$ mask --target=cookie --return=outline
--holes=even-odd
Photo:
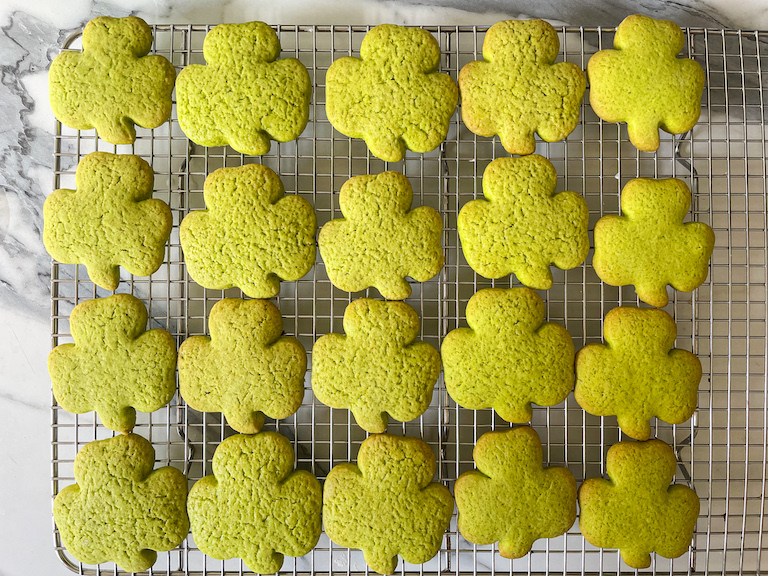
[[[583,263],[589,250],[588,225],[589,214],[586,202],[578,193],[568,191],[555,194],[557,174],[548,159],[536,155],[517,158],[500,158],[490,163],[483,174],[482,186],[485,199],[472,200],[463,206],[458,217],[458,230],[464,256],[474,271],[487,278],[499,278],[514,273],[520,282],[531,288],[545,290],[552,286],[552,275],[549,268],[551,263],[561,269],[571,269]]]
[[[388,414],[400,421],[410,421],[424,413],[431,401],[434,387],[440,372],[440,355],[433,346],[425,342],[414,342],[419,333],[420,322],[416,311],[406,303],[360,299],[349,304],[345,311],[343,323],[346,334],[326,334],[317,340],[312,350],[312,388],[319,401],[331,407],[351,410],[359,426],[369,432],[383,432],[387,430]]]
[[[315,259],[316,215],[310,203],[296,195],[285,196],[282,182],[272,170],[259,164],[248,164],[240,167],[218,169],[207,177],[204,186],[204,198],[207,210],[193,211],[185,217],[180,226],[180,239],[188,273],[193,280],[205,288],[224,289],[236,286],[252,298],[272,298],[280,292],[280,280],[294,281],[302,277],[311,269]]]
[[[606,215],[595,224],[593,267],[602,281],[613,286],[633,285],[640,300],[656,307],[666,306],[668,302],[666,286],[671,285],[675,290],[690,292],[702,284],[708,275],[708,263],[714,247],[714,232],[708,225],[698,222],[683,222],[691,204],[691,194],[685,183],[677,179],[652,179],[641,178],[632,180],[623,188],[621,196],[622,215]]]
[[[701,66],[692,59],[676,57],[684,47],[685,35],[675,23],[665,20],[657,20],[641,15],[630,15],[618,26],[614,39],[614,49],[601,50],[592,56],[586,65],[590,86],[589,102],[591,107],[600,118],[608,122],[626,122],[630,141],[640,150],[651,152],[659,148],[659,127],[670,134],[681,134],[693,128],[700,117],[702,95],[706,76]]]
[[[270,140],[285,142],[297,139],[307,125],[312,87],[306,67],[294,58],[278,59],[282,47],[274,30],[262,21],[236,24],[219,24],[206,35],[202,51],[208,65],[193,64],[185,67],[179,75],[176,87],[177,113],[180,127],[190,140],[202,146],[230,146],[242,154],[263,155],[270,151]]]
[[[468,302],[466,312],[468,328],[457,328],[447,334],[441,348],[446,388],[452,399],[460,406],[474,410],[492,407],[500,417],[509,422],[523,423],[532,420],[532,402],[542,406],[556,405],[566,399],[573,387],[574,344],[567,330],[558,324],[545,322],[545,306],[539,295],[524,286],[508,289],[495,288],[480,290]]]
[[[442,220],[438,212],[431,207],[423,206],[409,210],[412,200],[412,188],[407,178],[398,172],[389,171],[376,175],[364,175],[351,178],[341,188],[339,200],[343,218],[330,221],[323,226],[318,237],[319,249],[329,278],[336,287],[351,292],[357,292],[373,286],[388,300],[402,300],[411,295],[411,288],[405,278],[410,277],[419,282],[427,281],[437,275],[445,263],[441,244]]]
[[[682,485],[670,485],[675,473],[677,462],[672,448],[662,441],[654,439],[644,442],[619,442],[609,449],[606,460],[606,469],[610,479],[590,478],[581,483],[578,493],[580,511],[579,522],[581,533],[590,544],[602,548],[618,548],[625,563],[634,569],[648,568],[651,563],[650,553],[654,552],[666,558],[676,558],[685,553],[690,545],[699,511],[699,500],[694,490]]]
[[[418,28],[384,24],[371,29],[363,39],[360,51],[360,58],[344,57],[333,62],[326,73],[326,115],[333,127],[346,136],[364,139],[371,153],[384,161],[395,162],[403,159],[406,149],[419,153],[432,151],[445,139],[458,101],[458,86],[449,75],[437,72],[440,62],[440,46],[428,31]]]
[[[458,527],[462,536],[470,542],[483,545],[499,541],[499,553],[506,558],[521,558],[529,552],[534,542],[540,538],[553,538],[566,532],[575,522],[577,493],[575,477],[564,467],[544,467],[540,437],[532,428],[525,426],[508,430],[485,433],[477,442],[472,455],[478,470],[463,473],[456,482],[454,491],[458,512]]]
[[[67,486],[59,492],[54,501],[53,515],[63,543],[69,553],[82,563],[91,564],[113,561],[125,572],[142,572],[154,565],[158,551],[168,551],[178,547],[188,534],[189,524],[186,508],[187,492],[187,478],[177,469],[167,465],[153,471],[155,452],[150,442],[134,434],[124,434],[105,440],[90,442],[79,451],[74,461],[74,474],[77,484]]]
[[[428,444],[417,438],[380,434],[370,436],[362,443],[358,456],[358,464],[346,463],[335,466],[328,475],[324,484],[323,505],[323,520],[325,532],[332,541],[338,545],[362,550],[366,561],[371,570],[381,574],[393,574],[398,562],[398,553],[407,562],[418,564],[428,561],[438,552],[453,512],[453,499],[447,487],[432,481],[436,468],[435,457]]]
[[[505,149],[511,154],[526,155],[535,152],[535,132],[545,141],[552,142],[564,139],[578,125],[580,105],[587,84],[583,72],[576,64],[567,62],[553,63],[559,52],[559,40],[556,32],[550,24],[542,20],[508,20],[496,23],[487,31],[483,45],[483,61],[473,61],[464,66],[459,75],[462,120],[469,130],[481,136],[490,137],[498,134]]]
[[[149,276],[159,269],[165,257],[165,245],[169,239],[173,221],[170,209],[162,200],[151,198],[154,181],[154,174],[149,164],[139,156],[92,152],[81,160],[76,169],[76,190],[58,189],[45,200],[43,238],[46,249],[55,260],[67,264],[85,264],[92,282],[108,290],[115,290],[120,282],[120,265],[136,276]]]
[[[128,432],[135,426],[136,410],[148,413],[160,409],[171,400],[175,392],[176,344],[174,338],[166,330],[158,329],[146,331],[148,313],[142,301],[128,294],[117,294],[107,298],[88,300],[77,305],[70,315],[70,329],[75,342],[60,345],[53,349],[48,358],[48,368],[55,397],[59,405],[69,412],[81,414],[95,409],[106,428],[120,432]]]
[[[206,476],[195,483],[189,493],[188,508],[194,542],[201,551],[216,559],[242,558],[249,569],[259,574],[273,574],[281,568],[285,556],[304,556],[316,545],[321,532],[321,487],[314,475],[304,470],[294,471],[294,452],[290,442],[277,432],[261,432],[254,435],[237,435],[226,438],[216,449],[212,461],[213,475]]]
[[[285,418],[296,412],[302,402],[304,391],[304,377],[307,365],[306,351],[296,338],[282,337],[283,323],[280,312],[274,304],[265,300],[224,299],[214,304],[209,317],[210,337],[194,336],[184,341],[179,350],[179,383],[180,395],[191,408],[204,412],[223,412],[229,425],[238,432],[252,434],[261,430],[266,415],[276,419]]]
[[[164,57],[157,55],[147,56],[152,46],[152,30],[142,19],[135,17],[116,18],[101,16],[89,21],[83,32],[83,52],[64,51],[53,60],[49,72],[49,90],[51,107],[57,119],[65,125],[78,130],[96,129],[99,137],[112,144],[131,144],[136,139],[134,124],[144,128],[157,128],[170,118],[172,106],[171,95],[176,74],[173,65]]]

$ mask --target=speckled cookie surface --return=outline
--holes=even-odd
[[[438,551],[453,512],[453,499],[448,489],[440,484],[432,481],[436,468],[435,457],[428,444],[417,438],[380,434],[370,436],[363,442],[358,455],[357,465],[350,463],[337,465],[330,471],[324,484],[323,505],[323,520],[326,533],[332,541],[341,546],[362,549],[366,561],[371,570],[381,574],[393,574],[400,554],[407,563],[419,564],[431,559]]]
[[[385,432],[389,414],[398,421],[409,421],[423,414],[430,403],[441,366],[439,352],[431,345],[424,342],[414,342],[419,332],[420,321],[415,310],[405,303],[360,299],[351,303],[345,311],[343,323],[346,334],[327,334],[318,339],[313,348],[312,387],[317,399],[331,407],[351,410],[359,426],[369,432]]]
[[[487,278],[499,278],[514,273],[521,283],[535,289],[549,289],[552,284],[551,263],[562,269],[574,268],[585,260],[589,249],[588,226],[588,209],[585,201],[578,193],[567,191],[555,194],[557,176],[554,168],[548,160],[537,154],[520,158],[500,158],[490,163],[484,172],[482,183],[484,198],[471,201],[463,206],[458,217],[458,230],[465,258],[474,271]]]
[[[48,366],[54,394],[59,405],[70,412],[81,413],[95,410],[106,427],[115,431],[128,432],[135,426],[136,411],[152,412],[166,405],[175,393],[176,344],[174,339],[166,330],[158,329],[146,331],[147,311],[141,300],[126,294],[118,294],[105,298],[85,301],[75,307],[70,317],[70,327],[75,343],[62,344],[53,349],[48,358]]]
[[[485,433],[478,441],[472,454],[478,470],[463,473],[456,482],[454,491],[458,512],[458,525],[460,533],[470,542],[478,544],[489,544],[499,541],[499,553],[506,558],[520,558],[529,552],[534,542],[540,538],[553,538],[566,532],[576,520],[576,480],[566,468],[556,467],[544,468],[541,442],[537,434],[532,428],[526,426],[508,430]]]
[[[185,217],[180,228],[180,238],[188,273],[193,280],[202,286],[213,289],[224,289],[236,286],[249,296],[255,298],[271,298],[279,293],[281,280],[294,281],[304,276],[314,264],[316,219],[314,210],[307,200],[295,195],[285,196],[282,182],[272,170],[259,164],[249,164],[239,167],[218,169],[207,177],[204,186],[204,198],[207,209],[192,212]]]
[[[172,225],[172,216],[168,205],[160,199],[151,199],[154,177],[152,169],[146,161],[137,156],[93,152],[81,160],[76,169],[76,190],[57,189],[46,200],[44,207],[44,225],[43,238],[46,249],[55,260],[68,264],[85,264],[92,282],[109,290],[116,289],[120,281],[120,265],[136,276],[148,276],[159,268],[165,258],[165,245],[169,238]]]
[[[270,150],[270,140],[284,142],[297,139],[307,125],[312,86],[306,68],[295,58],[278,59],[281,49],[279,40],[273,29],[261,21],[237,24],[219,24],[206,35],[203,46],[203,52],[207,65],[195,64],[186,67],[179,75],[176,88],[178,121],[183,131],[195,143],[205,146],[230,146],[239,152],[251,155],[264,155]]]
[[[216,559],[242,558],[249,570],[262,574],[274,574],[283,564],[284,555],[301,556],[308,553],[318,541],[321,531],[321,510],[322,500],[320,483],[309,471],[293,471],[294,453],[291,443],[277,432],[261,432],[254,435],[237,435],[227,438],[217,447],[213,459],[213,475],[206,476],[195,483],[189,493],[188,506],[192,533],[195,543],[202,552]]]
[[[385,161],[396,162],[402,159],[407,149],[420,153],[432,151],[445,139],[458,99],[458,86],[449,75],[437,72],[440,61],[440,47],[432,35],[424,29],[385,24],[374,28],[365,35],[360,50],[360,58],[344,57],[334,61],[328,70],[326,78],[326,114],[333,127],[346,136],[365,139],[371,153]]]
[[[589,105],[601,119],[610,122],[626,122],[631,142],[640,150],[652,152],[659,148],[659,128],[673,134],[681,134],[691,129],[698,121],[701,109],[701,98],[705,81],[705,74],[701,66],[692,59],[676,58],[684,45],[685,37],[681,29],[671,21],[654,19],[641,15],[633,15],[626,18],[617,29],[614,40],[614,49],[598,51],[586,64],[590,85]]]
[[[676,290],[690,292],[702,284],[708,275],[708,263],[714,247],[714,233],[708,225],[698,222],[683,222],[691,203],[691,194],[685,183],[676,179],[641,179],[631,180],[624,188],[621,195],[622,215],[608,215],[601,218],[595,225],[593,266],[601,280],[613,286],[634,285],[638,298],[653,306],[662,307],[668,304],[667,284]]]
[[[283,324],[280,312],[274,304],[265,300],[224,299],[213,306],[209,318],[210,337],[194,336],[184,341],[179,350],[179,387],[181,396],[191,408],[205,412],[223,412],[229,425],[238,432],[250,434],[258,432],[263,427],[265,415],[277,419],[289,417],[300,407],[304,393],[304,378],[307,362],[305,350],[296,338],[282,336]]]
[[[469,328],[458,328],[448,333],[443,341],[441,349],[446,389],[457,404],[472,410],[492,407],[505,421],[521,423],[530,421],[532,416],[532,402],[545,407],[563,402],[573,388],[574,344],[567,330],[558,324],[545,322],[545,308],[542,299],[533,291],[524,287],[508,289],[491,288],[479,291],[469,301],[465,310]]]
[[[577,126],[581,101],[585,92],[586,82],[583,71],[575,64],[567,62],[553,63],[559,51],[559,40],[556,32],[550,24],[541,20],[509,20],[496,23],[487,31],[483,45],[483,61],[474,61],[464,66],[459,74],[462,120],[471,131],[482,136],[499,135],[503,146],[509,153],[522,155],[534,153],[536,132],[544,140],[552,142],[564,139]]]
[[[89,21],[83,32],[83,52],[65,51],[58,55],[51,64],[49,75],[50,102],[55,116],[65,125],[80,130],[95,128],[100,138],[112,144],[131,144],[135,139],[135,124],[145,128],[157,128],[169,119],[172,107],[171,94],[174,85],[175,69],[167,59],[158,55],[147,56],[152,46],[152,31],[142,19],[135,17],[116,18],[101,16]]]
[[[694,490],[682,485],[670,485],[675,473],[677,462],[672,448],[663,442],[655,439],[644,442],[620,442],[611,447],[607,454],[606,469],[610,479],[590,478],[584,481],[578,489],[580,531],[589,543],[602,548],[618,548],[623,559],[630,567],[640,569],[649,567],[651,563],[650,553],[654,552],[666,558],[676,558],[686,552],[691,542],[699,510],[699,500]]]
[[[188,534],[189,524],[186,510],[187,480],[178,469],[168,466],[153,471],[155,452],[150,442],[133,433],[87,444],[78,452],[74,464],[74,473],[77,484],[64,487],[55,498],[53,509],[54,518],[67,551],[82,563],[91,564],[113,561],[125,572],[140,572],[148,569],[155,563],[158,551],[168,551],[177,547]]]
[[[412,189],[406,177],[397,172],[390,171],[375,175],[354,176],[344,184],[340,192],[340,208],[345,218],[333,220],[324,225],[318,237],[319,249],[331,282],[340,289],[355,292],[373,286],[387,299],[400,300],[409,297],[412,289],[405,278],[410,277],[419,282],[427,281],[440,272],[444,263],[441,241],[442,219],[437,211],[430,207],[422,206],[409,210],[412,200]]]

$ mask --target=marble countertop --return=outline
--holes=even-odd
[[[211,23],[261,20],[271,23],[344,24],[376,24],[387,22],[401,24],[490,25],[501,19],[521,17],[532,5],[522,0],[419,0],[415,2],[348,0],[321,3],[310,0],[283,0],[279,2],[180,0],[137,0],[121,2],[106,0],[71,0],[64,6],[51,0],[4,0],[0,6],[0,63],[3,87],[0,91],[0,291],[0,436],[0,460],[3,472],[0,481],[0,576],[30,573],[50,575],[69,574],[54,553],[51,514],[50,416],[51,392],[45,360],[50,350],[50,259],[42,245],[42,210],[45,197],[51,192],[54,119],[48,104],[47,70],[62,41],[96,15],[137,15],[152,23]],[[643,5],[644,14],[675,20],[679,25],[755,29],[768,29],[768,5],[762,0],[675,1],[648,0]],[[606,3],[601,0],[568,1],[544,0],[538,3],[536,16],[558,23],[613,26],[638,9],[635,2],[620,0]]]

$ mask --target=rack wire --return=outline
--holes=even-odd
[[[766,126],[768,33],[688,28],[683,55],[698,60],[707,72],[701,120],[693,130],[676,138],[664,133],[657,154],[640,153],[629,143],[625,127],[600,121],[584,99],[579,125],[564,142],[538,142],[536,152],[548,157],[558,171],[557,190],[573,190],[583,195],[590,209],[590,232],[601,215],[618,213],[620,188],[634,177],[678,177],[692,187],[693,201],[689,219],[711,224],[717,236],[708,279],[695,293],[674,293],[667,308],[679,326],[676,347],[696,352],[704,365],[697,412],[689,422],[676,426],[655,421],[653,434],[672,445],[678,458],[676,481],[694,487],[702,501],[691,550],[675,561],[655,556],[649,572],[671,574],[752,574],[768,572],[768,525],[765,494],[768,471],[768,363],[766,321],[768,242],[766,223]],[[308,127],[296,141],[273,145],[267,156],[245,157],[228,148],[204,148],[187,141],[173,112],[171,122],[153,131],[139,129],[133,146],[112,146],[98,140],[94,131],[76,131],[56,123],[53,188],[74,188],[75,167],[84,155],[96,149],[143,156],[155,169],[154,196],[170,204],[175,222],[163,267],[148,279],[125,275],[117,291],[138,295],[150,310],[150,327],[166,328],[180,343],[191,335],[208,334],[207,317],[212,305],[223,297],[241,297],[240,290],[206,290],[186,276],[177,225],[190,210],[203,208],[202,187],[206,175],[220,167],[259,161],[278,172],[288,193],[303,196],[315,206],[319,226],[340,215],[337,192],[349,177],[392,169],[403,172],[414,187],[414,205],[430,205],[443,215],[445,267],[436,279],[414,286],[409,302],[422,318],[420,338],[437,346],[450,329],[465,325],[465,303],[479,288],[511,285],[510,277],[492,282],[474,274],[461,254],[456,228],[457,212],[468,200],[481,196],[482,170],[495,158],[507,155],[497,140],[474,136],[454,114],[447,139],[436,151],[388,164],[370,155],[364,143],[335,133],[324,115],[325,73],[333,60],[358,53],[367,26],[277,26],[283,57],[297,57],[308,69],[314,87]],[[585,542],[576,525],[564,536],[536,542],[531,553],[519,560],[502,559],[495,546],[472,546],[457,533],[455,514],[437,557],[421,566],[400,562],[398,574],[476,574],[480,573],[577,574],[630,573],[615,550],[599,550]],[[571,397],[550,408],[535,407],[532,424],[543,440],[545,464],[566,466],[578,480],[603,475],[607,449],[622,438],[614,417],[591,417]],[[389,424],[389,432],[421,437],[432,446],[438,460],[437,480],[452,488],[457,475],[474,468],[471,449],[483,432],[510,426],[488,410],[462,410],[448,397],[441,376],[428,411],[414,422]],[[157,451],[157,465],[173,465],[186,472],[191,483],[210,472],[213,450],[231,431],[217,414],[199,414],[176,397],[167,408],[138,417],[135,432],[149,439]],[[304,403],[293,417],[265,425],[293,440],[297,468],[309,470],[323,480],[334,464],[355,460],[365,435],[347,411],[326,408],[313,397],[307,373]],[[577,348],[602,339],[602,319],[615,305],[641,305],[632,288],[603,285],[591,267],[591,254],[584,265],[568,271],[554,270],[554,286],[542,294],[549,320],[566,326]],[[297,282],[284,282],[276,302],[283,315],[285,333],[299,338],[311,356],[312,343],[322,334],[341,331],[345,305],[361,296],[379,297],[375,290],[350,295],[331,286],[320,257],[309,274]],[[52,403],[52,493],[74,482],[73,463],[76,452],[88,442],[113,436],[92,414],[72,415]],[[91,284],[83,266],[52,264],[52,347],[71,340],[68,316],[78,302],[111,294]],[[367,569],[361,553],[336,546],[323,534],[315,550],[299,559],[286,558],[281,573],[364,573]],[[154,52],[167,57],[178,69],[203,61],[202,43],[210,26],[198,25],[154,25]],[[218,562],[199,552],[190,536],[174,551],[160,554],[151,574],[241,574],[248,571],[239,559]],[[481,58],[485,27],[427,27],[442,46],[441,70],[456,78],[463,64]],[[558,28],[561,44],[559,58],[584,67],[592,53],[612,46],[613,28]],[[54,543],[63,562],[78,574],[119,574],[114,564],[86,567],[67,553],[54,526]],[[63,48],[77,50],[79,39],[74,35]]]

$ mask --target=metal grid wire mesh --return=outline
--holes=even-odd
[[[657,154],[640,153],[628,142],[626,127],[600,121],[584,99],[579,126],[564,142],[537,144],[537,152],[548,158],[558,171],[557,191],[572,190],[584,195],[590,210],[590,232],[601,215],[619,213],[619,190],[634,177],[678,177],[692,187],[693,203],[688,218],[712,225],[717,238],[707,282],[694,293],[674,293],[667,308],[679,326],[676,346],[698,354],[704,370],[696,416],[681,426],[654,422],[653,434],[672,445],[679,459],[675,481],[693,486],[701,499],[701,512],[690,551],[675,561],[655,557],[650,572],[671,574],[768,572],[766,501],[768,422],[766,311],[766,117],[768,45],[767,33],[687,29],[684,55],[697,59],[708,72],[701,120],[691,132],[674,138],[664,133]],[[190,210],[203,208],[202,189],[205,176],[219,167],[258,161],[278,172],[288,194],[300,194],[315,206],[319,226],[339,216],[338,190],[349,177],[392,169],[403,172],[414,187],[414,206],[427,205],[439,210],[444,219],[445,268],[436,279],[414,286],[409,302],[421,316],[421,339],[437,346],[451,329],[465,325],[465,303],[479,288],[511,285],[510,277],[492,282],[474,274],[462,256],[456,229],[457,213],[468,200],[481,196],[482,171],[494,158],[507,155],[496,139],[477,138],[454,115],[447,139],[437,150],[423,155],[408,153],[404,161],[388,164],[370,155],[363,141],[344,137],[332,129],[325,116],[325,73],[334,59],[358,53],[366,26],[279,26],[283,57],[296,57],[308,68],[314,89],[308,127],[297,141],[273,145],[264,157],[245,157],[227,148],[206,148],[189,143],[173,114],[171,122],[153,131],[139,129],[135,145],[114,147],[97,139],[94,131],[77,131],[56,125],[54,188],[74,188],[74,171],[81,157],[95,149],[137,154],[148,160],[155,170],[154,196],[170,204],[175,222],[164,265],[148,279],[125,275],[117,291],[136,294],[149,308],[151,328],[166,328],[180,343],[189,336],[208,333],[207,318],[213,304],[224,297],[242,295],[239,290],[206,290],[187,277],[176,227]],[[495,546],[473,546],[458,535],[455,515],[437,557],[423,565],[398,564],[399,573],[631,573],[615,550],[599,550],[586,543],[575,526],[563,537],[537,541],[530,555],[513,561],[500,558]],[[607,449],[622,438],[615,418],[588,416],[571,397],[551,408],[534,407],[532,424],[543,441],[545,464],[566,466],[578,480],[603,474]],[[452,489],[458,475],[473,468],[472,449],[483,432],[509,426],[488,410],[471,411],[457,407],[447,394],[441,376],[428,412],[411,423],[390,422],[389,432],[421,437],[431,445],[438,459],[438,479]],[[173,465],[187,473],[191,483],[210,472],[214,448],[232,432],[217,414],[199,414],[176,397],[168,407],[148,415],[139,414],[134,432],[150,439],[157,452],[157,465]],[[326,408],[313,397],[307,374],[304,402],[295,416],[265,425],[294,441],[297,468],[309,470],[323,480],[334,464],[355,460],[365,435],[347,411]],[[554,270],[554,287],[540,293],[546,303],[547,319],[566,326],[578,348],[602,339],[602,318],[618,304],[640,305],[631,287],[617,288],[602,284],[591,266],[591,252],[586,264],[568,271]],[[345,305],[361,296],[379,297],[375,290],[352,295],[332,287],[319,257],[313,270],[298,282],[283,282],[277,304],[283,314],[285,334],[296,336],[309,352],[318,336],[341,329]],[[53,493],[72,483],[74,454],[88,442],[113,436],[91,413],[77,416],[55,406],[52,411]],[[83,266],[52,264],[52,346],[71,341],[68,317],[76,303],[110,294],[90,282]],[[286,558],[281,573],[359,573],[367,569],[361,553],[334,546],[324,534],[314,550],[301,559]],[[441,70],[456,78],[463,64],[481,58],[485,27],[429,27],[442,48]],[[239,574],[248,571],[240,560],[219,561],[203,556],[189,536],[179,549],[159,555],[154,574]],[[202,43],[209,26],[155,26],[155,50],[178,68],[203,62]],[[613,29],[558,28],[561,44],[559,58],[585,67],[591,53],[612,45]],[[79,565],[62,546],[58,531],[54,531],[56,546],[64,563],[80,574],[118,574],[114,563],[96,567]]]

